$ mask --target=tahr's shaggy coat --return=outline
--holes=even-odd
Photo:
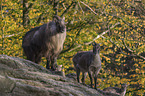
[[[51,69],[56,70],[57,70],[57,58],[59,54],[62,50],[63,48],[63,44],[65,40],[66,36],[66,28],[64,20],[64,17],[63,19],[58,16],[54,16],[53,21],[48,22],[48,23],[38,27],[36,27],[27,32],[23,38],[22,46],[25,54],[26,55],[28,60],[30,60],[36,63],[40,63],[41,59],[41,57],[46,57],[47,59],[47,63],[46,68],[48,69],[50,68],[49,64],[51,64]]]

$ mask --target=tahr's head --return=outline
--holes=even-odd
[[[125,83],[121,84],[121,88],[123,89],[128,87],[126,86],[129,86],[129,84],[123,84]]]
[[[56,24],[58,32],[62,32],[60,33],[66,32],[66,26],[64,25],[66,25],[65,21],[65,17],[62,18],[56,15],[54,15],[53,19]]]
[[[92,43],[93,47],[93,53],[97,54],[98,53],[100,52],[100,44],[99,44],[95,42]]]

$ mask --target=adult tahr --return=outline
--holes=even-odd
[[[46,69],[47,67],[47,69],[51,68],[53,70],[57,70],[57,58],[59,54],[62,50],[63,48],[63,44],[65,40],[66,36],[66,30],[65,21],[64,23],[65,18],[63,18],[63,19],[58,16],[55,15],[53,18],[53,20],[49,22],[38,27],[33,28],[29,31],[27,32],[23,38],[22,46],[25,54],[27,57],[27,59],[32,61],[36,63],[40,63],[42,57],[46,57],[47,61]],[[51,63],[51,67],[50,65]]]

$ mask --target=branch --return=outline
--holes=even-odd
[[[84,15],[84,12],[79,2],[78,3],[78,4]]]
[[[140,58],[145,60],[145,56],[144,58],[143,56],[136,54],[135,55],[133,50],[129,49],[127,45],[125,44],[124,39],[123,41],[124,43],[123,43],[125,47],[129,52],[133,53],[132,55],[129,55],[123,52],[122,50],[123,49],[118,46],[110,39],[110,42],[114,45],[121,50],[121,53],[127,56],[139,57]]]
[[[40,13],[38,20],[37,19],[37,24],[40,23],[41,20],[44,13],[42,13],[41,15]]]
[[[90,44],[97,39],[101,37],[105,34],[109,32],[109,31],[121,23],[119,22],[116,23],[116,24],[112,26],[107,30],[103,32],[103,33],[99,35],[95,38],[93,39],[94,40],[87,43],[85,44],[89,45]]]
[[[11,37],[17,35],[18,35],[24,32],[20,32],[16,34],[7,35],[3,37],[6,38]]]
[[[72,2],[62,14],[60,17],[61,17],[66,13],[67,13],[70,8],[73,4],[78,4],[76,2],[72,1]]]
[[[87,43],[82,44],[84,45],[89,45],[90,44],[97,39],[101,37],[105,34],[109,32],[109,31],[121,23],[119,22],[116,23],[116,24],[110,27],[111,28],[105,31],[101,34],[99,35],[91,41]],[[78,46],[73,48],[74,49],[69,50],[69,52],[70,52],[82,46],[81,44],[79,45]]]
[[[125,47],[129,52],[133,53],[132,57],[133,56],[135,56],[141,58],[145,60],[145,57],[142,56],[137,54],[134,54],[135,52],[129,48],[126,44],[124,40],[122,40],[123,43]]]
[[[59,54],[62,54],[70,50],[72,50],[70,49],[74,47],[74,43],[73,42],[72,45],[68,48],[60,52],[62,53]],[[77,37],[80,33],[80,31],[81,31],[83,27],[81,27],[77,33],[76,35],[76,39]],[[74,42],[74,40],[72,41]]]
[[[134,51],[129,48],[126,44],[123,38],[122,40],[123,44],[128,51],[132,53],[134,53]]]
[[[62,50],[60,54],[62,54],[68,51],[73,47],[74,47],[74,42],[70,47],[65,50]]]
[[[86,4],[84,2],[80,1],[81,3],[87,7],[96,15],[98,15],[95,11]]]

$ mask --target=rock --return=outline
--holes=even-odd
[[[90,88],[78,83],[74,80],[67,77],[61,76],[53,73],[42,66],[32,62],[31,61],[5,55],[0,55],[0,96],[102,96],[97,90]]]
[[[70,73],[65,76],[73,79],[76,80],[77,80],[76,75],[75,73]]]

